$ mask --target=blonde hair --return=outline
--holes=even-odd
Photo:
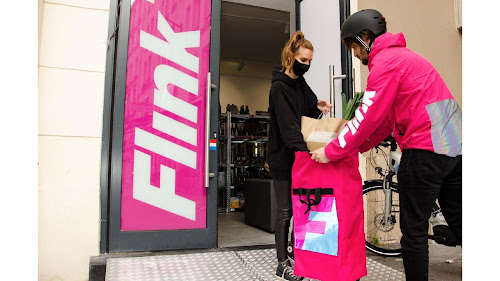
[[[300,47],[306,48],[312,51],[314,51],[313,45],[309,40],[305,39],[302,31],[298,30],[293,34],[285,45],[281,53],[281,57],[282,71],[292,68],[294,63],[296,54]]]

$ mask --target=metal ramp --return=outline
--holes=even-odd
[[[197,280],[218,281],[242,281],[246,280],[257,281],[268,281],[273,280],[276,266],[276,254],[275,249],[259,249],[255,250],[239,250],[163,255],[157,255],[141,257],[107,258],[105,281],[193,281]],[[360,279],[364,281],[405,280],[404,273],[367,258],[367,267],[368,275]]]

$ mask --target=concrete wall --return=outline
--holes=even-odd
[[[88,280],[89,257],[99,254],[99,192],[100,160],[106,48],[109,14],[109,0],[39,0],[39,81],[38,156],[39,160],[38,207],[38,280],[44,281],[61,280]]]
[[[433,64],[445,81],[448,87],[456,99],[460,106],[462,106],[462,35],[457,29],[455,19],[455,8],[453,0],[422,0],[418,1],[408,0],[359,0],[357,6],[358,10],[372,8],[378,10],[386,18],[387,22],[388,31],[392,33],[404,32],[408,48],[423,56]],[[361,70],[362,75],[361,80],[361,86],[363,90],[366,88],[366,81],[368,73],[368,68],[362,65]],[[351,10],[352,14],[356,10]]]
[[[43,24],[44,5],[44,0],[38,0],[38,59],[40,55],[41,36]]]

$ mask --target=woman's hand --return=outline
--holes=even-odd
[[[323,163],[327,163],[331,161],[327,158],[327,157],[325,153],[325,147],[324,147],[317,149],[310,153],[312,154],[311,159],[315,160],[316,162]]]
[[[324,114],[326,115],[330,110],[332,108],[332,104],[324,100],[318,100],[317,104],[317,108]]]

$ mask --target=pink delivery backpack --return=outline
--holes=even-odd
[[[292,192],[295,266],[294,271],[295,275],[326,281],[353,281],[367,275],[362,190],[362,182],[358,167],[358,154],[354,153],[338,161],[325,164],[319,163],[311,159],[311,155],[305,151],[295,152],[295,160],[292,170]]]

